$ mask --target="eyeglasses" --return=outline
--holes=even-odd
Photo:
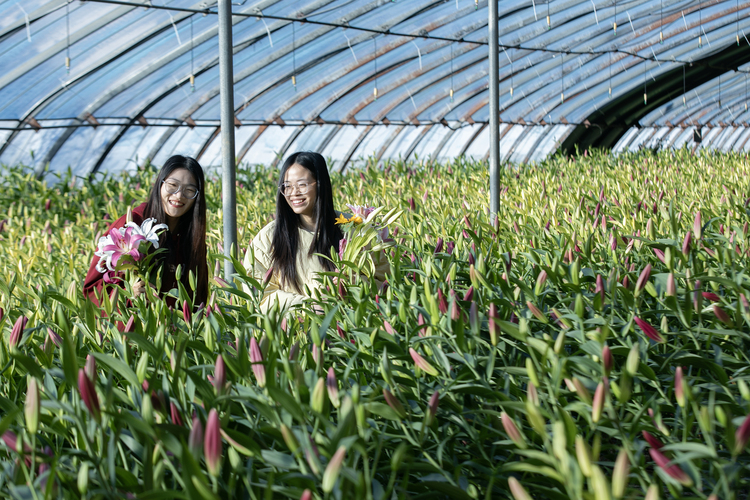
[[[296,190],[299,194],[303,195],[307,193],[309,189],[310,185],[316,184],[316,182],[310,182],[312,183],[304,182],[300,182],[295,185],[288,183],[284,183],[279,186],[279,191],[283,196],[287,197],[293,195]]]
[[[166,191],[169,194],[176,194],[181,192],[184,197],[191,200],[196,198],[199,193],[198,189],[191,185],[184,186],[177,182],[170,179],[162,181]]]

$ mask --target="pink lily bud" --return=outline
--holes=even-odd
[[[675,280],[674,273],[670,273],[667,279],[666,294],[667,296],[671,296],[672,297],[676,296],[676,284]]]
[[[732,325],[732,321],[728,314],[717,304],[713,304],[713,309],[714,315],[722,322],[727,325]]]
[[[433,376],[438,376],[438,371],[428,362],[417,353],[413,348],[409,348],[409,352],[417,368]]]
[[[343,284],[343,280],[339,280],[338,285],[338,291],[339,297],[343,300],[347,299],[346,298],[346,288]]]
[[[686,381],[685,383],[682,367],[677,366],[674,379],[675,397],[677,402],[680,406],[684,408],[686,403]]]
[[[600,420],[602,412],[604,407],[606,396],[606,386],[604,381],[598,383],[595,393],[592,405],[592,420],[595,424]]]
[[[204,453],[209,473],[215,477],[219,475],[221,467],[222,448],[221,429],[218,413],[216,409],[211,409],[207,422],[204,439]]]
[[[508,480],[508,485],[514,500],[533,500],[532,498],[521,484],[515,477],[511,476]]]
[[[422,314],[420,312],[418,315],[418,326],[422,326],[426,324],[425,320]],[[427,327],[421,327],[419,331],[419,336],[422,337],[426,336],[428,333]]]
[[[55,344],[56,347],[61,348],[63,340],[62,339],[55,331],[48,327],[48,338],[51,342]]]
[[[465,226],[469,229],[473,228],[472,227],[471,223],[468,218],[467,215],[464,215],[464,222]]]
[[[346,448],[342,446],[337,449],[337,450],[332,457],[324,472],[322,480],[322,488],[325,493],[330,493],[333,489],[340,472],[346,453]]]
[[[387,333],[391,335],[395,335],[396,332],[395,331],[391,324],[388,321],[384,321],[384,328]]]
[[[649,324],[645,321],[635,316],[634,320],[646,336],[652,340],[658,343],[664,343],[665,341],[661,335]]]
[[[635,289],[637,293],[645,286],[649,279],[652,267],[649,263],[642,271],[636,283],[636,287]]]
[[[414,201],[413,197],[410,197],[408,201],[410,210],[413,211],[417,210],[416,209],[415,201]]]
[[[460,309],[457,298],[454,291],[452,289],[451,292],[452,300],[450,306],[450,317],[452,321],[458,321],[461,316]]]
[[[665,255],[663,251],[659,249],[655,248],[653,250],[654,253],[657,257],[663,264],[667,264]]]
[[[312,347],[312,355],[313,359],[316,364],[316,365],[320,365],[322,362],[322,354],[321,350],[318,346],[314,344]]]
[[[735,434],[735,444],[734,455],[738,454],[744,450],[750,440],[750,415],[745,417],[743,422],[737,430]]]
[[[683,242],[682,249],[682,253],[687,256],[689,252],[691,247],[692,234],[689,230],[685,236]]]
[[[299,354],[299,346],[298,342],[296,342],[290,347],[289,354],[289,360],[292,361],[296,361]],[[252,356],[251,359],[252,361]]]
[[[652,448],[656,449],[660,449],[663,445],[657,438],[647,431],[642,431],[642,434],[644,438]]]
[[[444,242],[443,238],[438,238],[436,246],[434,252],[434,254],[437,254],[443,251]]]
[[[497,346],[500,330],[500,328],[498,323],[499,317],[496,304],[492,303],[490,306],[488,315],[489,317],[489,329],[490,339],[493,346]]]
[[[187,300],[184,300],[182,307],[183,318],[185,322],[185,323],[190,324],[191,322],[192,314],[189,306]]]
[[[49,211],[51,207],[51,199],[47,198],[44,205],[44,209],[45,211]]]
[[[702,297],[713,302],[720,302],[720,297],[716,294],[712,292],[702,292]]]
[[[604,303],[605,295],[605,287],[602,275],[597,273],[595,289],[595,293],[599,294],[601,299],[602,304]]]
[[[18,344],[22,338],[24,329],[25,329],[28,322],[28,318],[22,315],[16,321],[12,329],[11,334],[9,338],[9,345],[11,349],[15,348]]]
[[[446,253],[451,256],[455,248],[455,242],[451,241],[449,241],[446,246]]]
[[[311,490],[309,489],[305,489],[303,492],[303,493],[300,498],[300,500],[313,500],[313,496]]]
[[[688,487],[693,484],[692,480],[677,464],[668,465],[670,461],[660,450],[653,448],[649,449],[649,453],[656,464],[668,475],[682,484]]]
[[[261,351],[256,339],[252,336],[250,343],[250,360],[252,365],[252,369],[257,382],[260,387],[265,387],[266,383],[266,379],[265,368]],[[294,344],[290,350],[290,358],[291,356],[291,352],[294,348]]]
[[[700,212],[696,212],[693,229],[694,237],[695,235],[696,240],[700,240],[702,236],[702,231],[701,214]]]
[[[96,382],[97,378],[96,363],[95,359],[90,353],[85,360],[84,370],[87,376],[92,382]]]
[[[1,306],[0,309],[0,320],[1,322],[4,316],[4,310]]]
[[[134,331],[134,325],[135,319],[133,315],[132,314],[125,326],[124,333],[129,333]]]
[[[183,426],[184,425],[178,408],[174,402],[170,402],[170,414],[173,425]]]
[[[604,369],[605,376],[609,376],[614,364],[613,356],[609,347],[605,345],[602,350],[602,357]]]
[[[544,323],[548,323],[548,320],[541,311],[541,310],[536,307],[531,301],[527,301],[526,305],[529,310],[536,318]]]
[[[266,272],[264,275],[262,286],[265,288],[267,286],[271,279],[273,275],[273,267],[270,267]]]
[[[427,416],[428,426],[433,422],[438,410],[439,402],[439,394],[438,390],[433,392],[428,405]]]
[[[226,384],[226,368],[224,360],[222,355],[218,355],[216,359],[214,371],[213,384],[215,388],[217,395],[221,395],[224,391]]]
[[[543,270],[542,270],[537,277],[535,289],[535,293],[538,295],[541,291],[548,277],[547,271]]]
[[[470,286],[468,290],[465,293],[463,297],[463,301],[467,301],[468,302],[472,301],[474,293],[474,287]]]
[[[27,429],[30,434],[35,434],[38,430],[41,405],[38,382],[35,377],[29,376],[27,380],[27,389],[26,398],[24,406],[24,415]]]
[[[407,415],[402,404],[389,390],[384,388],[383,391],[383,395],[387,404],[397,413],[400,418],[403,418]]]
[[[326,387],[329,398],[334,407],[338,408],[340,404],[338,393],[338,385],[337,381],[333,367],[330,367],[327,374],[326,383]]]
[[[188,445],[191,452],[196,459],[199,459],[201,451],[203,447],[203,427],[201,422],[197,415],[194,415],[192,422],[192,426],[191,430],[189,434]]]
[[[469,318],[470,326],[474,331],[478,331],[479,325],[478,312],[478,308],[476,302],[472,301],[470,307]]]
[[[447,313],[448,309],[448,306],[447,301],[442,291],[442,289],[438,288],[438,305],[439,311],[443,314]]]
[[[505,431],[508,436],[518,448],[523,449],[527,449],[528,445],[524,436],[522,432],[518,428],[516,424],[513,420],[504,410],[501,414],[501,420],[503,427]]]
[[[100,422],[101,414],[101,410],[96,392],[94,383],[86,374],[85,369],[79,369],[78,379],[79,391],[82,399],[89,411],[97,422],[98,424]]]

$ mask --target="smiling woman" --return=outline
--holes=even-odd
[[[206,301],[208,289],[208,274],[206,258],[206,211],[203,170],[195,159],[177,155],[168,159],[156,177],[148,200],[132,210],[132,221],[140,225],[143,221],[150,218],[167,225],[168,229],[159,236],[159,247],[167,250],[159,256],[162,274],[160,292],[163,294],[178,286],[176,275],[177,266],[182,266],[181,281],[186,290],[191,290],[189,278],[190,271],[195,275],[196,287],[192,304],[196,306]],[[84,294],[98,304],[105,284],[117,284],[123,277],[106,270],[103,274],[97,267],[100,258],[95,255],[83,286]],[[124,214],[110,226],[103,236],[107,236],[113,229],[124,227],[127,222]],[[134,288],[135,295],[145,293],[145,284],[139,281]]]
[[[302,304],[319,285],[315,278],[317,272],[334,271],[332,261],[314,254],[330,255],[331,248],[338,252],[339,243],[343,236],[335,221],[339,213],[334,209],[331,183],[325,160],[321,154],[310,152],[297,152],[288,157],[282,167],[279,178],[275,220],[268,224],[255,236],[244,260],[244,268],[251,268],[255,278],[268,281],[260,307],[266,309],[278,299],[281,308]]]

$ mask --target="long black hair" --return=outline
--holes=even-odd
[[[314,206],[315,234],[307,255],[311,256],[316,253],[324,255],[330,255],[331,248],[338,252],[339,242],[344,235],[335,223],[337,213],[334,208],[331,183],[325,159],[322,155],[312,152],[297,152],[288,157],[281,168],[278,184],[279,188],[284,181],[287,170],[296,163],[310,171],[316,182],[317,194]],[[272,243],[272,264],[275,272],[279,273],[282,286],[291,286],[300,293],[301,291],[296,265],[296,260],[299,244],[298,232],[300,225],[300,217],[293,210],[278,189],[276,204],[276,223]],[[334,271],[334,265],[330,260],[319,256],[319,260],[323,268],[328,271]]]
[[[205,185],[203,169],[195,159],[178,155],[169,158],[158,173],[150,194],[144,213],[144,219],[153,218],[160,223],[167,223],[167,217],[163,208],[161,196],[161,186],[171,173],[179,169],[187,169],[197,181],[199,193],[194,202],[192,209],[179,218],[174,234],[167,235],[168,231],[164,231],[160,237],[160,247],[168,250],[163,258],[164,267],[163,276],[173,275],[171,269],[179,261],[182,265],[181,281],[186,290],[190,290],[189,279],[189,270],[195,275],[196,285],[194,305],[206,303],[208,292],[208,278],[206,238],[206,216]],[[176,234],[177,242],[172,241]]]

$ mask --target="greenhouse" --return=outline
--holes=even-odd
[[[750,132],[749,122],[750,0],[84,0],[0,0],[0,339],[0,497],[18,500],[87,499],[511,500],[750,499]]]
[[[361,163],[364,157],[447,160],[461,155],[486,160],[490,149],[489,111],[488,10],[486,1],[381,0],[242,1],[232,5],[235,158],[249,164],[276,164],[288,151],[318,150],[339,170]],[[746,151],[749,146],[747,122],[750,3],[738,1],[536,1],[499,2],[500,160],[518,163],[540,161],[556,151],[599,146],[621,151],[642,148],[708,148],[723,151]],[[216,1],[50,1],[1,2],[0,49],[4,71],[0,84],[0,163],[23,164],[60,173],[71,166],[76,174],[131,169],[148,161],[160,164],[173,153],[194,156],[205,166],[221,166],[218,30]]]

